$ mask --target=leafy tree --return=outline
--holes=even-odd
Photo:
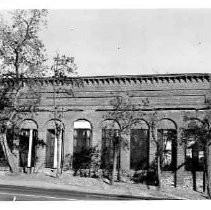
[[[138,104],[134,104],[131,102],[131,98],[127,95],[117,97],[110,101],[110,103],[112,106],[112,110],[105,114],[104,119],[112,119],[114,123],[118,122],[119,126],[119,130],[114,131],[111,135],[106,137],[111,139],[113,143],[113,152],[111,180],[111,184],[115,183],[114,182],[114,178],[115,170],[117,166],[117,158],[120,153],[121,148],[125,149],[128,148],[128,136],[130,133],[132,126],[138,124],[141,118],[145,118],[146,113],[143,109],[151,107],[148,98],[144,99]],[[156,173],[157,180],[155,180],[159,190],[161,187],[161,165],[163,161],[166,150],[166,146],[167,142],[164,142],[158,139],[156,130],[159,122],[158,112],[152,108],[154,110],[146,114],[147,116],[151,133],[152,141],[155,143],[156,147],[155,161],[153,162],[153,166],[150,166]],[[121,165],[119,164],[117,176],[118,180],[122,179],[121,178]],[[148,171],[148,175],[153,171]],[[175,184],[176,182],[176,175],[175,176]],[[176,174],[176,170],[173,172]],[[169,137],[172,138],[174,137]]]
[[[112,136],[107,137],[112,139],[113,151],[112,167],[111,180],[111,184],[115,183],[114,182],[115,172],[117,165],[117,158],[119,153],[120,155],[121,148],[128,148],[128,143],[127,136],[130,132],[131,126],[137,123],[138,123],[137,115],[140,119],[141,118],[145,115],[143,112],[137,111],[141,108],[139,107],[144,107],[148,105],[148,99],[144,100],[142,100],[140,104],[136,104],[136,105],[132,104],[130,97],[126,95],[127,96],[121,96],[117,97],[110,101],[111,107],[112,105],[112,110],[105,114],[104,118],[107,119],[112,119],[114,123],[115,122],[118,122],[119,125],[119,129],[113,132]],[[118,170],[118,175],[117,179],[121,181],[121,176],[120,172],[121,170],[121,166],[119,163]]]
[[[26,113],[34,111],[35,107],[39,104],[40,100],[39,94],[32,87],[32,81],[34,80],[29,79],[28,85],[24,87],[22,78],[42,76],[44,75],[42,65],[45,60],[45,48],[38,36],[42,26],[46,24],[47,10],[36,10],[16,10],[11,13],[11,19],[9,23],[5,23],[5,21],[1,19],[0,30],[0,49],[1,77],[1,91],[0,96],[1,100],[0,104],[1,112],[1,119],[5,119],[1,126],[0,141],[3,151],[11,170],[11,172],[18,173],[17,158],[17,154],[15,154],[9,146],[7,136],[8,130],[14,129],[15,133],[14,138],[17,138],[18,133],[18,129],[17,125]],[[21,101],[21,97],[26,96],[26,91],[28,95],[30,91],[33,96],[33,100],[26,100],[25,102]]]
[[[170,139],[171,143],[171,154],[174,146],[174,148],[177,148],[177,142],[175,132],[169,131],[166,137],[167,139],[166,141],[161,138],[159,138],[157,127],[160,121],[159,113],[158,113],[154,108],[152,112],[148,114],[149,122],[150,129],[152,142],[154,143],[156,147],[155,158],[150,167],[155,169],[157,179],[156,182],[157,188],[159,191],[162,187],[161,176],[163,169],[164,171],[165,158],[169,156],[169,151],[167,148],[168,142]],[[177,185],[177,174],[176,161],[170,160],[174,162],[171,162],[170,165],[167,165],[168,170],[171,169],[173,174],[174,172],[174,187],[178,186]],[[171,157],[174,158],[178,158],[176,157]]]
[[[47,10],[39,10],[36,9],[32,10],[16,10],[11,13],[11,19],[10,23],[6,23],[2,19],[0,26],[0,51],[1,59],[0,57],[1,65],[1,74],[4,76],[9,76],[17,79],[21,77],[32,76],[38,76],[43,75],[44,72],[40,69],[42,65],[45,60],[45,50],[44,45],[40,39],[38,35],[43,25],[46,25],[46,17],[48,13]]]
[[[54,63],[53,64],[51,68],[53,70],[55,78],[56,77],[65,77],[70,76],[77,75],[77,70],[78,68],[74,61],[74,57],[69,57],[63,54],[64,55],[61,55],[57,53],[56,57],[53,58]]]
[[[159,120],[158,115],[156,111],[152,112],[150,115],[149,125],[150,123],[151,133],[152,139],[156,146],[155,163],[154,163],[156,168],[157,178],[157,184],[159,190],[162,187],[161,182],[161,166],[162,150],[163,142],[159,141],[157,137],[156,128],[157,125]]]
[[[53,64],[51,67],[51,71],[52,69],[54,76],[52,77],[56,78],[58,77],[63,78],[69,76],[76,76],[77,74],[77,66],[74,62],[74,57],[69,57],[65,55],[61,55],[57,53],[57,54],[53,59]],[[74,97],[74,94],[73,89],[68,89],[68,90],[61,87],[57,88],[53,82],[53,91],[54,119],[55,119],[60,118],[60,116],[58,112],[58,107],[56,103],[56,94],[60,93],[60,91],[61,91],[67,94]],[[62,145],[61,138],[59,141],[59,136],[61,136],[62,129],[61,124],[60,124],[55,120],[54,120],[55,126],[55,132],[56,142],[54,143],[58,144],[58,148],[61,148],[61,143]],[[62,165],[60,164],[61,160],[61,154],[57,154],[57,160],[56,177],[58,177],[62,172]],[[82,85],[82,81],[78,78],[73,79],[74,85],[78,86]],[[59,153],[61,152],[59,149]]]
[[[204,152],[203,170],[204,174],[204,181],[203,185],[204,191],[206,191],[209,198],[211,198],[211,193],[210,189],[211,185],[210,183],[211,179],[211,174],[210,176],[211,171],[210,160],[210,155],[211,135],[210,124],[211,118],[210,113],[206,114],[202,121],[199,123],[192,117],[188,115],[188,114],[184,116],[184,122],[188,122],[187,126],[182,128],[181,131],[181,142],[184,144],[186,148],[190,148],[192,152],[191,166],[191,170],[193,177],[193,190],[197,190],[196,181],[196,176],[197,158],[194,153],[194,151],[198,151],[200,150]]]

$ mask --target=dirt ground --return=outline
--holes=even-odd
[[[147,186],[143,184],[128,183],[122,182],[115,182],[113,186],[107,183],[106,184],[106,180],[73,176],[72,171],[65,172],[57,178],[56,178],[54,173],[50,171],[44,172],[33,174],[24,174],[14,175],[9,172],[0,172],[0,184],[9,185],[14,185],[34,187],[38,187],[50,189],[57,189],[74,190],[83,192],[87,192],[109,194],[113,194],[133,196],[151,197],[155,197],[177,199],[185,199],[198,200],[207,199],[203,193],[197,192],[190,190],[165,186],[159,191],[153,186]]]

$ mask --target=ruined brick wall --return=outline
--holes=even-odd
[[[34,81],[35,90],[41,94],[41,100],[37,109],[36,113],[29,113],[26,119],[32,119],[38,124],[38,134],[40,139],[46,140],[47,123],[51,120],[55,118],[54,107],[54,96],[57,109],[56,118],[62,122],[64,126],[64,150],[65,154],[73,154],[73,134],[74,130],[73,125],[76,120],[84,119],[90,122],[92,127],[92,145],[97,145],[101,146],[102,132],[101,124],[107,111],[112,108],[110,101],[117,96],[126,94],[131,97],[131,101],[135,104],[139,103],[144,99],[148,99],[150,105],[141,111],[146,113],[144,119],[148,123],[148,113],[156,111],[160,120],[164,119],[168,119],[175,123],[179,140],[180,133],[180,128],[184,126],[183,118],[186,112],[190,113],[194,118],[202,119],[204,114],[208,111],[206,102],[209,100],[210,90],[209,75],[205,74],[182,74],[176,75],[121,76],[89,77],[81,77],[83,86],[78,86],[73,84],[72,79],[64,78],[54,78],[38,79]],[[121,165],[123,169],[130,170],[130,154],[129,150],[122,150],[121,155]],[[37,151],[38,159],[38,165],[45,168],[45,158],[46,150],[44,146]],[[177,164],[181,166],[184,161],[184,147],[178,143]],[[149,140],[149,163],[154,160],[156,148],[151,137]],[[184,178],[187,174],[183,166],[178,172],[179,182],[183,183]],[[25,96],[21,100],[27,100]],[[128,135],[128,142],[130,142],[130,138]],[[137,111],[137,118],[139,115]]]

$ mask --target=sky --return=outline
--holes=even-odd
[[[206,72],[210,72],[211,68],[211,9],[141,9],[135,10],[125,9],[113,10],[109,9],[105,10],[92,10],[88,9],[84,10],[49,10],[48,24],[46,29],[42,30],[40,37],[43,41],[45,45],[50,59],[58,53],[64,54],[75,57],[75,61],[78,67],[78,71],[79,75],[91,76],[98,75],[119,75],[179,73]]]

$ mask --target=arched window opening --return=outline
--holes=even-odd
[[[113,141],[116,135],[119,135],[119,130],[120,130],[119,126],[117,122],[113,120],[105,120],[102,124],[102,139],[101,158],[101,168],[104,169],[111,169],[113,164],[113,156],[114,154]],[[117,168],[119,167],[120,161],[120,154],[118,154],[117,159]]]
[[[200,140],[199,141],[199,136],[198,136],[200,131],[199,130],[204,128],[204,124],[200,121],[196,119],[193,119],[186,122],[185,129],[183,133],[183,135],[185,142],[185,170],[190,171],[194,170],[195,171],[203,171],[204,167],[204,146]]]
[[[91,124],[86,120],[79,120],[75,122],[74,123],[74,153],[76,153],[80,152],[84,149],[86,149],[90,148],[91,144],[91,137],[92,133]]]
[[[64,126],[62,122],[58,120],[54,119],[56,120],[50,120],[47,125],[47,133],[46,152],[46,168],[61,168],[63,163],[64,155],[64,145],[63,141],[64,135]]]
[[[85,168],[87,167],[87,162],[89,157],[86,156],[89,156],[89,150],[91,146],[92,128],[92,127],[89,121],[81,119],[74,122],[74,133],[73,152],[73,167],[74,169]]]
[[[134,170],[145,170],[148,168],[149,160],[149,128],[146,122],[142,120],[139,121],[131,127],[130,138],[130,168]]]
[[[20,167],[23,167],[23,171],[26,172],[26,168],[30,168],[35,166],[36,156],[36,148],[38,131],[37,130],[37,124],[32,120],[25,120],[20,124],[19,129],[20,129],[19,138],[19,152],[20,156],[19,163]]]
[[[157,131],[159,145],[161,146],[161,169],[164,171],[172,171],[176,169],[177,159],[177,132],[175,123],[170,120],[166,119],[162,119],[158,124]]]

